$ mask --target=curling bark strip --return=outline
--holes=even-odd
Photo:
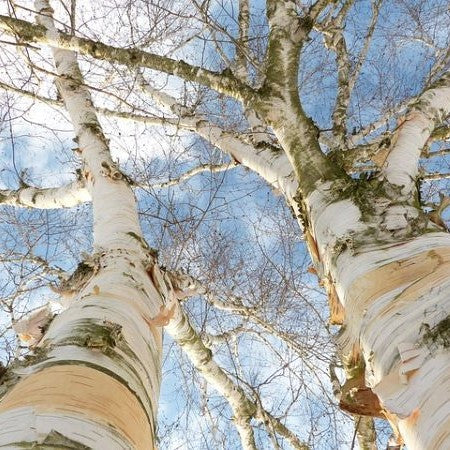
[[[310,195],[306,202],[310,209],[311,226],[319,249],[320,264],[333,282],[337,298],[344,308],[345,316],[339,342],[345,363],[355,371],[363,370],[365,383],[378,397],[381,407],[377,410],[375,400],[371,414],[387,416],[402,440],[412,449],[445,448],[450,445],[449,423],[450,409],[448,398],[450,365],[448,355],[448,312],[450,308],[450,235],[441,231],[432,223],[417,223],[417,229],[399,228],[395,220],[383,225],[383,217],[397,217],[397,206],[394,202],[391,208],[378,198],[379,205],[384,204],[384,213],[375,213],[372,223],[362,216],[360,209],[350,197],[339,201],[325,200],[327,194],[332,197],[336,194],[323,189]],[[371,406],[354,404],[353,412],[365,413]]]

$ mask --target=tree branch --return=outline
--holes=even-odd
[[[16,190],[0,190],[0,204],[8,205],[20,207],[43,209],[71,208],[80,204],[91,200],[91,197],[83,181],[77,180],[64,186],[53,188],[40,188],[28,186],[23,187]]]
[[[260,407],[253,401],[249,399],[241,387],[234,383],[231,379],[217,364],[213,359],[211,351],[205,346],[200,337],[193,327],[180,305],[176,301],[173,316],[168,323],[165,328],[172,337],[182,348],[201,375],[229,402],[234,414],[234,422],[240,434],[243,447],[247,449],[256,449],[253,434],[250,423],[252,417],[261,422],[269,421],[274,430],[286,439],[296,449],[307,450],[308,446],[300,441],[285,425]]]
[[[235,75],[241,79],[248,81],[248,57],[249,49],[248,44],[250,21],[250,11],[249,0],[239,0],[239,11],[238,15],[239,35],[236,44],[236,62],[234,70]]]
[[[255,94],[252,88],[241,82],[228,71],[224,73],[220,73],[189,64],[181,60],[179,61],[135,48],[119,48],[86,38],[78,37],[53,29],[50,33],[43,25],[36,25],[26,21],[6,16],[0,15],[0,30],[16,35],[20,41],[44,44],[54,47],[75,52],[101,60],[124,65],[130,68],[144,67],[156,70],[207,86],[219,92],[242,101],[251,101]]]
[[[144,123],[150,125],[170,126],[194,132],[224,152],[231,156],[235,164],[242,164],[258,174],[276,190],[284,193],[289,198],[296,194],[297,185],[292,174],[292,168],[285,154],[279,149],[267,143],[264,138],[259,142],[253,143],[252,133],[247,141],[245,134],[225,130],[214,124],[210,123],[207,117],[200,114],[192,115],[187,108],[177,102],[173,97],[146,86],[145,90],[150,96],[158,95],[160,104],[174,112],[182,114],[178,117],[161,117],[137,114],[132,112],[124,112],[105,108],[95,107],[95,111],[105,116]],[[52,106],[63,107],[64,102],[46,97],[0,82],[0,88],[14,92],[31,99],[40,101]],[[153,185],[151,187],[163,187],[164,181],[161,186]]]
[[[338,14],[319,26],[315,25],[322,33],[324,37],[325,45],[328,49],[334,50],[336,54],[337,68],[337,80],[338,86],[335,104],[332,116],[334,134],[337,140],[337,144],[341,149],[345,147],[346,128],[347,111],[350,100],[352,88],[350,85],[350,78],[351,66],[343,29],[345,19],[350,8],[351,8],[355,0],[347,0],[343,5]]]
[[[390,183],[401,186],[404,195],[410,196],[415,188],[415,180],[418,174],[418,162],[423,148],[436,126],[441,123],[450,113],[450,72],[446,72],[443,76],[422,93],[417,102],[408,113],[403,123],[399,125],[397,130],[392,139],[391,148],[383,167],[383,174]]]
[[[358,78],[363,64],[366,59],[370,46],[375,28],[377,24],[378,20],[379,13],[383,0],[372,0],[372,16],[370,24],[367,32],[365,38],[363,47],[358,57],[357,62],[350,75],[349,80],[349,89],[351,93],[356,82]]]
[[[37,209],[50,209],[71,208],[83,203],[92,201],[91,196],[83,180],[77,180],[61,187],[51,188],[41,188],[25,186],[16,190],[0,190],[0,204]],[[207,172],[214,173],[225,171],[238,166],[235,161],[223,164],[203,164],[195,167],[189,170],[177,177],[164,182],[148,184],[139,183],[134,186],[144,189],[154,189],[165,188],[179,184],[201,173]]]

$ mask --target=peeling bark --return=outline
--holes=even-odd
[[[146,273],[148,266],[155,263],[154,256],[142,238],[136,208],[136,202],[130,186],[112,161],[106,139],[97,120],[89,93],[84,87],[75,54],[54,48],[53,53],[59,75],[58,86],[72,121],[85,165],[89,174],[86,179],[94,210],[94,241],[96,268],[89,276],[73,286],[75,296],[68,309],[53,320],[41,340],[36,344],[33,358],[11,369],[0,406],[0,423],[6,432],[0,433],[0,445],[9,448],[17,446],[75,442],[77,447],[119,449],[123,448],[150,449],[156,446],[156,418],[160,380],[161,330],[157,329],[150,333],[145,318],[157,316],[163,299]],[[54,30],[51,8],[46,0],[37,0],[36,6],[40,14],[38,19],[51,35]]]
[[[345,174],[346,162],[334,161],[320,150],[318,127],[306,116],[298,97],[298,59],[315,19],[331,2],[318,0],[302,18],[294,2],[267,1],[269,36],[262,86],[256,91],[228,71],[219,73],[135,49],[121,49],[62,33],[46,20],[45,26],[0,16],[0,29],[19,34],[23,41],[54,45],[57,70],[66,77],[58,82],[79,139],[83,157],[87,164],[88,189],[94,203],[95,243],[102,265],[100,271],[82,288],[70,314],[64,314],[52,323],[40,346],[56,362],[52,366],[45,358],[23,370],[21,383],[43,383],[39,374],[46,370],[55,381],[57,369],[78,358],[87,377],[99,380],[115,372],[134,397],[123,392],[124,401],[152,426],[158,381],[157,372],[161,326],[172,328],[206,373],[210,357],[200,344],[177,314],[168,292],[164,293],[153,261],[143,243],[131,190],[109,156],[107,146],[74,56],[67,49],[132,68],[147,67],[200,83],[242,101],[246,110],[258,115],[249,121],[251,127],[271,127],[285,153],[269,153],[210,123],[203,117],[189,118],[170,97],[159,95],[159,100],[180,117],[161,120],[196,132],[280,189],[299,218],[319,277],[328,288],[332,323],[343,324],[339,340],[345,360],[355,369],[343,389],[342,406],[353,413],[388,417],[398,437],[412,449],[450,448],[448,335],[450,235],[440,232],[414,203],[419,156],[438,125],[450,112],[450,93],[448,73],[421,94],[389,140],[376,148],[361,149],[382,169],[380,180],[353,180]],[[340,147],[345,146],[345,114],[360,65],[349,75],[349,62],[340,22],[328,42],[338,53],[338,97],[333,118],[336,141]],[[1,416],[12,424],[16,413],[33,422],[27,411],[16,410],[17,389],[7,393]],[[239,424],[244,441],[251,448],[248,410]],[[383,123],[384,119],[346,140],[351,143]],[[139,433],[128,436],[122,431],[119,442],[139,442]],[[237,73],[245,73],[244,53],[239,53]],[[246,25],[242,17],[240,38],[245,51]],[[102,424],[105,438],[113,442],[112,430]],[[46,2],[39,2],[45,15],[52,14]],[[153,391],[147,392],[141,380],[150,380]],[[232,397],[236,411],[246,406]],[[16,202],[29,202],[30,191],[22,199],[16,196]],[[120,419],[112,417],[112,423],[121,431]],[[73,408],[73,424],[78,420],[78,409]],[[103,411],[91,411],[103,422]],[[225,381],[218,389],[229,395]],[[109,377],[111,389],[121,390]],[[375,25],[373,21],[369,30],[367,43]],[[150,267],[151,279],[144,273]],[[44,428],[41,435],[51,435]],[[368,43],[361,54],[367,53]]]

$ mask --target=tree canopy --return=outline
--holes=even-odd
[[[30,2],[9,0],[0,5],[0,133],[1,156],[0,190],[1,318],[0,343],[4,365],[33,352],[33,346],[17,327],[23,317],[50,301],[53,312],[64,308],[64,284],[92,250],[92,213],[86,168],[79,156],[80,146],[60,92],[61,67],[55,67],[51,47],[74,51],[114,161],[105,171],[131,183],[138,203],[140,221],[147,243],[158,252],[158,261],[174,286],[181,283],[186,294],[179,299],[183,313],[189,318],[191,340],[165,336],[158,428],[159,448],[240,448],[239,426],[252,426],[256,448],[355,448],[364,426],[367,439],[384,447],[391,432],[385,422],[377,419],[378,438],[373,437],[372,421],[340,410],[337,405],[345,375],[333,338],[339,332],[314,264],[314,253],[305,219],[287,200],[309,193],[318,179],[375,180],[382,171],[404,187],[399,196],[417,188],[417,201],[432,222],[445,231],[448,226],[450,164],[448,104],[435,98],[438,87],[449,87],[449,40],[450,18],[445,0],[328,0],[306,1],[195,0],[51,1],[55,30],[43,25]],[[425,136],[416,153],[399,153],[400,169],[389,170],[390,150],[409,122]],[[420,105],[431,105],[422,118],[413,115]],[[362,189],[361,210],[371,200]],[[282,127],[286,132],[284,141],[273,131]],[[239,425],[240,411],[251,419]],[[282,91],[285,104],[273,100]],[[170,317],[161,321],[170,328]],[[302,151],[290,151],[294,144]]]

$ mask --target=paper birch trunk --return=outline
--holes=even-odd
[[[155,427],[160,380],[161,338],[161,326],[158,321],[162,300],[148,273],[155,262],[154,256],[143,240],[137,214],[135,197],[128,183],[111,159],[107,142],[96,117],[88,91],[84,87],[75,52],[53,49],[55,65],[60,76],[58,87],[74,126],[84,165],[84,174],[93,205],[94,225],[94,254],[76,270],[77,279],[66,294],[75,295],[68,309],[53,319],[41,341],[34,348],[34,355],[19,363],[10,371],[4,384],[6,391],[0,404],[0,448],[38,447],[43,448],[155,449]],[[36,8],[40,14],[38,21],[52,33],[54,29],[51,9],[46,1],[37,1]]]
[[[448,356],[450,292],[450,235],[432,224],[420,210],[407,205],[402,206],[381,196],[365,198],[367,209],[351,200],[330,201],[330,183],[312,193],[305,201],[310,212],[311,233],[316,251],[317,263],[321,268],[329,299],[332,323],[343,324],[338,339],[348,378],[342,390],[341,407],[351,413],[376,417],[385,417],[391,422],[399,443],[405,443],[409,449],[442,449],[450,447],[450,405],[448,395],[450,391],[450,361]]]

